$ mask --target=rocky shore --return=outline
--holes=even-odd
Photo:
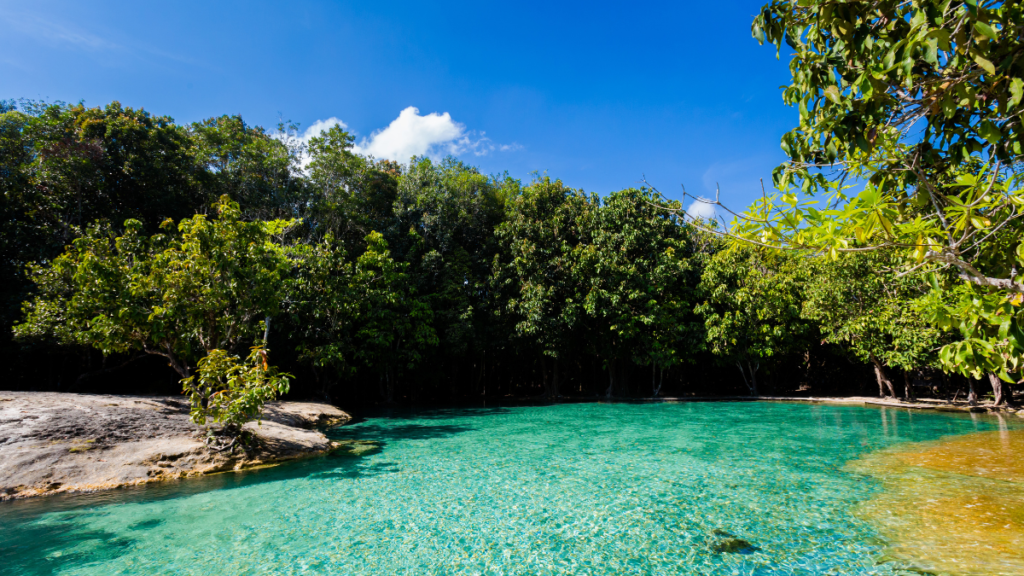
[[[178,396],[122,396],[32,392],[0,392],[0,500],[73,492],[101,490],[144,483],[269,465],[331,452],[340,446],[316,429],[345,423],[351,417],[344,412],[327,404],[293,402],[276,402],[266,405],[261,425],[252,421],[244,426],[258,437],[258,447],[248,452],[217,452],[207,447],[198,428],[188,419],[188,403]]]

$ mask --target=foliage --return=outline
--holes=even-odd
[[[792,160],[775,171],[777,188],[786,190],[793,181],[809,192],[826,180],[810,168],[844,162],[863,154],[869,156],[888,140],[887,130],[899,136],[900,146],[874,158],[870,182],[886,194],[894,189],[915,188],[925,192],[944,176],[957,172],[963,160],[981,152],[1006,165],[1020,157],[1024,143],[1021,112],[1024,108],[1024,68],[1020,40],[1024,27],[1024,7],[1016,2],[932,0],[909,2],[890,0],[852,3],[835,0],[774,0],[763,7],[752,26],[753,35],[762,43],[767,41],[780,49],[785,42],[792,50],[790,69],[793,81],[782,93],[787,104],[799,106],[800,125],[783,138],[783,148]]]
[[[212,350],[199,361],[195,374],[182,380],[184,393],[188,395],[191,405],[190,418],[196,425],[205,426],[210,422],[221,423],[225,428],[238,429],[246,422],[260,418],[264,404],[289,391],[289,381],[293,375],[278,372],[276,368],[269,365],[267,351],[263,346],[253,346],[245,361],[220,349]]]
[[[305,142],[292,124],[272,133],[229,115],[187,125],[114,103],[102,108],[20,101],[0,110],[0,184],[3,194],[0,252],[4,327],[24,312],[15,343],[0,340],[1,364],[15,386],[65,388],[79,373],[114,374],[107,360],[160,356],[198,391],[197,408],[239,420],[271,386],[273,371],[242,350],[271,345],[294,393],[348,402],[394,402],[519,395],[613,395],[721,392],[737,381],[722,366],[738,366],[755,394],[761,367],[775,376],[783,358],[831,347],[822,357],[832,362],[841,346],[855,359],[905,371],[935,364],[970,375],[1018,371],[1016,270],[1019,266],[1019,177],[990,143],[958,162],[944,147],[930,157],[911,136],[879,127],[867,148],[843,148],[830,175],[810,151],[783,167],[782,177],[831,203],[828,211],[792,195],[767,198],[730,232],[752,242],[800,250],[798,254],[725,246],[705,223],[680,219],[680,207],[648,187],[591,195],[545,176],[525,187],[506,174],[489,176],[457,160],[414,158],[407,166],[355,155],[352,136],[338,125]],[[838,125],[871,115],[860,91],[842,91],[849,108],[831,110]],[[828,105],[819,97],[790,140],[808,137]],[[125,389],[144,390],[155,380],[154,366],[142,361]],[[927,181],[886,161],[918,161]],[[995,84],[963,112],[981,115]],[[833,13],[862,13],[865,6],[835,4]],[[836,131],[829,142],[855,141],[857,133]],[[844,254],[883,248],[885,256]],[[850,194],[850,183],[868,185],[861,194]],[[921,181],[937,189],[937,206]],[[807,17],[812,2],[793,7]],[[831,58],[828,66],[857,66]],[[935,278],[928,296],[922,279]],[[927,74],[923,63],[910,73]]]
[[[609,363],[610,374],[614,375],[614,362],[632,360],[664,369],[682,362],[680,351],[692,346],[696,341],[693,311],[696,302],[694,264],[690,259],[692,248],[688,229],[681,224],[671,210],[661,207],[664,199],[651,190],[628,189],[610,194],[599,210],[591,211],[589,221],[585,219],[587,242],[577,255],[583,307],[591,321],[593,349]],[[613,377],[606,394],[611,395],[616,385]]]
[[[124,235],[118,236],[98,225],[90,229],[49,265],[36,265],[31,269],[39,294],[25,306],[26,320],[15,327],[15,334],[22,339],[52,337],[61,342],[91,346],[107,354],[138,350],[164,357],[183,378],[191,376],[196,361],[216,349],[234,350],[257,337],[262,322],[278,313],[290,264],[280,245],[273,240],[291,224],[287,221],[241,222],[238,205],[225,197],[216,206],[219,217],[213,221],[200,214],[179,223],[176,235],[157,234],[149,238],[141,234],[142,224],[132,220],[126,221]],[[164,228],[174,228],[169,220]]]
[[[1018,373],[1024,368],[1021,364],[1024,353],[1024,333],[1020,330],[1024,322],[1024,314],[1019,307],[999,294],[986,293],[970,285],[961,285],[947,291],[936,289],[928,296],[928,302],[922,307],[930,316],[930,320],[939,327],[949,330],[957,330],[962,338],[942,348],[939,354],[939,362],[944,370],[981,380],[985,373],[995,374],[1005,380],[1009,374]]]
[[[518,336],[532,342],[544,356],[556,359],[566,352],[583,314],[583,295],[575,282],[576,253],[584,240],[580,226],[590,212],[597,209],[592,200],[583,194],[566,187],[560,182],[545,178],[529,186],[509,203],[505,220],[496,231],[496,236],[501,245],[501,253],[494,263],[494,277],[506,303],[501,313],[514,318],[514,328]]]
[[[417,296],[405,271],[408,266],[392,259],[387,244],[381,235],[374,232],[367,237],[368,249],[356,262],[353,283],[357,291],[358,321],[355,337],[359,343],[355,356],[379,374],[383,387],[383,395],[388,402],[394,401],[398,377],[416,366],[426,350],[437,344],[438,339],[431,323],[432,311],[429,305]]]
[[[358,346],[354,330],[358,317],[359,308],[354,281],[354,264],[348,260],[345,250],[338,246],[332,237],[328,236],[324,241],[311,245],[301,244],[292,248],[291,254],[296,265],[285,307],[289,319],[290,339],[294,344],[299,361],[309,365],[319,385],[321,395],[329,400],[333,386],[339,381],[354,374],[358,366],[354,356]]]
[[[888,394],[895,396],[896,391],[884,367],[894,367],[909,372],[937,365],[936,351],[943,343],[943,334],[927,322],[921,311],[921,299],[928,289],[918,276],[901,276],[892,269],[891,254],[884,252],[843,254],[836,260],[821,258],[815,261],[810,271],[810,278],[806,285],[803,315],[814,322],[826,342],[841,344],[854,358],[875,364],[880,385],[889,386]]]
[[[700,281],[702,300],[695,310],[704,320],[708,348],[720,361],[735,365],[752,395],[758,395],[757,373],[763,363],[767,364],[800,348],[810,329],[800,316],[804,270],[801,260],[785,253],[742,245],[717,252],[707,264]]]
[[[902,270],[936,271],[943,280],[951,269],[961,281],[981,288],[983,293],[1015,306],[1024,298],[1024,287],[1018,275],[1024,260],[1021,218],[1024,202],[1020,171],[1024,141],[1024,62],[1020,40],[1024,15],[1021,3],[934,1],[851,3],[832,0],[791,1],[776,0],[766,5],[751,27],[755,38],[781,49],[784,42],[792,49],[792,83],[784,90],[784,100],[800,109],[800,125],[783,137],[782,146],[791,159],[774,171],[774,181],[781,193],[763,197],[733,223],[732,235],[748,242],[825,254],[835,260],[843,252],[893,250]],[[942,355],[975,362],[964,370],[972,375],[997,366],[999,377],[1010,382],[1009,368],[1021,365],[1020,352],[993,339],[971,347],[975,354],[965,354],[967,344],[952,344]],[[962,300],[980,306],[967,316],[983,317],[998,306],[983,298]],[[968,330],[976,338],[998,337],[988,331]],[[950,316],[953,310],[935,310],[928,317]],[[1003,353],[1019,357],[1000,362]],[[946,282],[937,288],[956,289]],[[801,197],[790,188],[799,186]]]
[[[508,302],[503,313],[514,319],[516,335],[535,346],[542,355],[553,360],[557,372],[557,360],[585,345],[589,352],[605,360],[610,380],[606,394],[611,395],[616,387],[616,363],[630,361],[666,370],[684,360],[680,350],[693,339],[692,300],[693,268],[687,230],[679,225],[672,211],[659,207],[661,198],[650,190],[626,190],[611,194],[605,201],[565,187],[561,182],[544,178],[532,184],[509,204],[506,220],[496,232],[503,252],[495,262],[495,277]],[[558,395],[557,382],[553,382],[548,395]]]

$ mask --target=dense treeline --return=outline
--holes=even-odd
[[[506,175],[487,176],[454,159],[415,158],[405,165],[353,155],[352,137],[337,126],[301,146],[284,131],[269,132],[228,115],[188,125],[115,103],[99,109],[76,105],[7,102],[0,114],[0,184],[2,188],[0,352],[5,387],[70,391],[165,392],[182,389],[178,380],[204,374],[201,361],[220,350],[253,368],[268,362],[293,375],[291,393],[349,403],[448,401],[479,398],[864,393],[877,386],[883,395],[913,396],[915,387],[933,386],[938,394],[974,391],[974,382],[938,371],[937,349],[959,337],[924,321],[918,302],[930,292],[926,278],[885,271],[886,251],[827,258],[728,243],[651,189],[628,189],[598,197],[545,177],[526,185]]]

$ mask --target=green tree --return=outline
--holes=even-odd
[[[248,421],[260,419],[265,403],[288,391],[291,374],[279,373],[275,367],[269,365],[267,351],[263,346],[254,346],[245,360],[219,349],[212,350],[198,362],[196,374],[182,380],[184,391],[188,396],[191,404],[190,419],[198,425],[205,426],[211,421],[223,424],[223,430],[233,439],[224,449],[232,448],[239,438],[244,438],[241,426]]]
[[[39,294],[25,305],[25,321],[15,327],[15,335],[22,339],[45,338],[93,347],[107,355],[137,351],[163,357],[182,378],[192,377],[198,360],[216,350],[236,351],[261,337],[265,343],[270,321],[279,311],[291,265],[277,239],[291,221],[242,222],[238,205],[225,197],[216,205],[216,220],[200,215],[180,221],[175,235],[144,236],[139,221],[129,220],[121,237],[96,225],[48,265],[35,265],[31,271]],[[174,228],[169,220],[164,226]]]
[[[352,282],[359,307],[357,313],[358,322],[355,335],[358,346],[354,355],[378,375],[382,395],[388,403],[394,402],[399,378],[415,367],[426,351],[437,344],[438,338],[431,324],[433,314],[429,305],[417,296],[406,271],[407,264],[396,262],[391,256],[386,242],[381,234],[374,232],[367,237],[368,250],[357,259]]]
[[[885,249],[898,251],[903,270],[954,271],[960,282],[972,284],[998,297],[969,299],[965,302],[983,307],[970,315],[983,323],[1007,315],[994,313],[1005,302],[1016,308],[1024,297],[1024,285],[1018,275],[1024,261],[1021,215],[1024,204],[1020,171],[1024,142],[1024,63],[1021,40],[1024,6],[1016,2],[926,0],[915,2],[852,3],[835,0],[776,0],[767,4],[752,25],[753,34],[759,41],[792,48],[792,82],[784,91],[784,101],[799,108],[800,124],[782,138],[782,147],[791,159],[773,173],[778,194],[767,195],[734,223],[732,234],[749,242],[826,254],[835,259],[839,253]],[[1016,338],[1020,330],[1006,330],[1003,347],[994,339],[961,358],[977,363],[966,370],[973,374],[983,367],[1007,382],[1021,364],[1024,343]],[[972,332],[977,339],[999,330],[990,326]],[[1020,313],[1009,316],[1010,324],[1020,326]],[[862,184],[860,193],[850,192],[853,183]]]
[[[812,263],[804,292],[803,315],[817,324],[825,342],[840,344],[855,357],[872,364],[879,387],[879,395],[897,397],[897,392],[888,370],[891,366],[903,370],[905,375],[904,399],[913,399],[913,393],[909,378],[913,371],[937,365],[935,350],[942,345],[942,333],[927,322],[916,303],[930,288],[919,277],[900,275],[893,270],[892,253],[843,254],[836,260],[821,258]]]
[[[330,402],[333,389],[343,380],[354,375],[359,365],[354,356],[358,347],[354,332],[358,319],[359,305],[354,278],[354,263],[348,259],[344,249],[330,236],[316,244],[300,244],[291,248],[291,255],[296,265],[285,305],[288,319],[289,340],[295,346],[299,361],[310,366],[321,395]]]
[[[494,347],[493,317],[494,305],[490,282],[492,263],[498,249],[494,231],[504,217],[505,202],[519,192],[519,182],[507,176],[489,177],[453,158],[446,158],[437,164],[426,158],[416,158],[400,177],[395,209],[397,224],[386,238],[396,260],[409,264],[408,274],[418,294],[433,310],[433,326],[440,343],[433,351],[431,363],[438,367],[436,384],[447,379],[457,386],[469,375],[462,368],[470,363],[483,365],[488,351]]]
[[[501,246],[501,253],[494,261],[493,282],[505,305],[497,312],[512,319],[516,336],[529,344],[528,349],[539,350],[544,393],[548,397],[559,397],[560,361],[571,351],[574,342],[579,336],[577,329],[585,313],[582,294],[575,268],[580,243],[584,240],[579,223],[588,219],[588,214],[598,209],[598,205],[584,194],[564,186],[561,181],[542,178],[530,185],[507,204],[505,220],[494,233]],[[550,379],[547,374],[549,360],[552,368]]]
[[[298,175],[298,151],[288,147],[284,141],[258,126],[250,126],[239,116],[226,115],[194,123],[188,129],[199,181],[203,189],[214,191],[217,196],[226,195],[239,204],[245,217],[251,219],[270,219],[294,216],[297,203],[303,195],[304,180]]]
[[[321,239],[328,235],[332,236],[342,244],[349,253],[361,253],[365,248],[365,238],[371,231],[379,231],[387,236],[398,234],[398,221],[395,211],[401,168],[398,164],[386,161],[374,163],[352,152],[353,137],[339,126],[334,126],[310,140],[306,152],[308,156],[306,185],[300,211],[307,236],[312,239]]]
[[[598,354],[605,362],[609,372],[609,385],[605,394],[610,397],[623,387],[628,365],[633,362],[652,366],[652,375],[682,361],[678,352],[695,344],[701,331],[692,313],[696,300],[697,274],[690,258],[694,251],[689,227],[683,225],[672,210],[676,206],[662,207],[664,199],[654,191],[646,188],[624,190],[610,194],[599,208],[580,221],[586,241],[577,249],[577,276],[581,285],[582,304],[590,323],[588,333]],[[652,381],[652,392],[659,392],[661,388]]]
[[[705,320],[707,348],[722,362],[736,365],[751,395],[758,395],[757,374],[761,367],[801,348],[810,329],[800,316],[805,263],[800,259],[781,252],[742,245],[736,245],[718,252],[711,258],[702,274],[700,288],[703,298],[694,310]]]

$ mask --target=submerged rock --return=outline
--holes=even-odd
[[[715,538],[711,545],[712,552],[719,553],[750,554],[761,550],[746,540],[739,538],[725,530],[715,529],[712,533]]]
[[[332,454],[341,455],[362,456],[377,452],[382,448],[383,442],[368,440],[342,440],[333,442]]]

